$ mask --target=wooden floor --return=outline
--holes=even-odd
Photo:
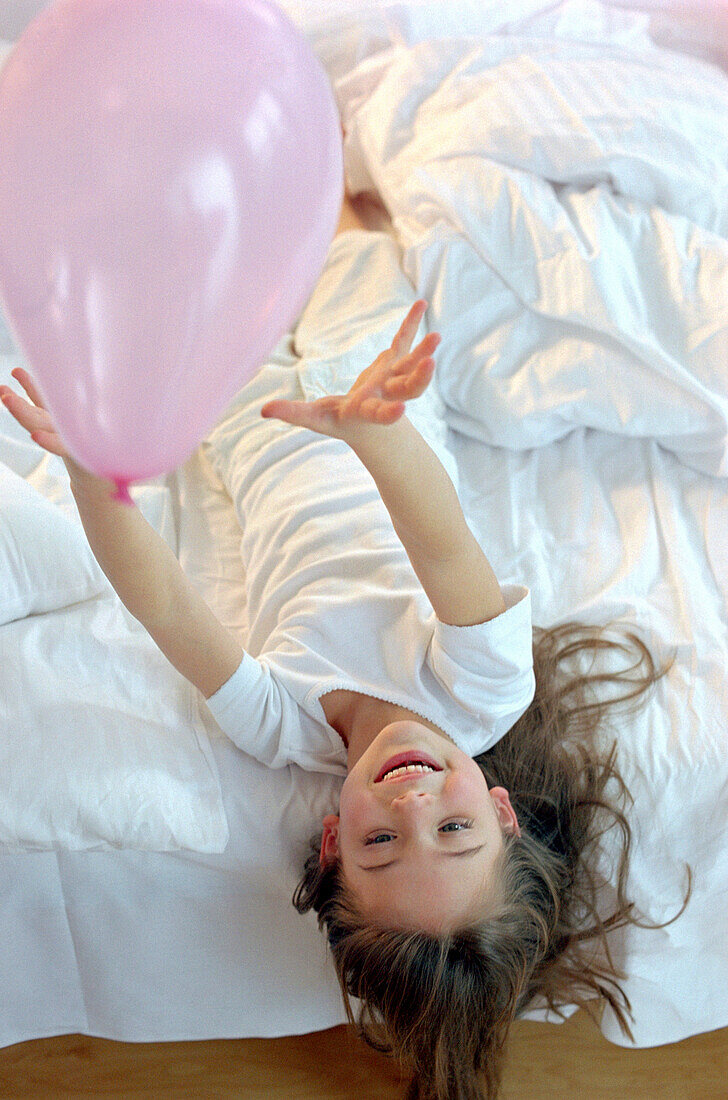
[[[272,1040],[223,1040],[195,1043],[123,1044],[75,1035],[23,1043],[0,1051],[0,1099],[9,1100],[68,1100],[72,1098],[114,1098],[118,1100],[329,1100],[401,1100],[403,1092],[396,1070],[385,1058],[363,1046],[344,1026],[312,1035]],[[678,1044],[645,1050],[626,1050],[607,1043],[583,1012],[560,1026],[522,1021],[514,1027],[502,1100],[725,1100],[728,1096],[728,1028],[690,1039]]]

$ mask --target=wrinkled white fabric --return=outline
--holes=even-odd
[[[106,580],[91,551],[81,527],[68,519],[61,510],[49,502],[26,481],[0,461],[0,625],[34,614],[52,611],[100,594],[106,586]]]
[[[377,53],[336,82],[346,136],[346,169],[349,189],[378,193],[390,213],[403,253],[403,267],[418,292],[431,302],[430,324],[447,332],[438,354],[438,383],[452,428],[507,449],[527,449],[559,440],[579,426],[656,441],[696,469],[721,476],[728,474],[728,322],[725,305],[728,295],[728,78],[716,68],[619,35],[606,42],[563,19],[547,32],[539,25],[522,34],[453,38],[392,47]]]

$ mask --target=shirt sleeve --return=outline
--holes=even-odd
[[[467,746],[460,745],[473,756],[485,751],[498,741],[513,725],[533,700],[535,689],[530,591],[523,586],[509,585],[502,588],[507,610],[487,622],[470,626],[455,626],[436,621],[430,646],[429,661],[432,671],[442,686],[461,707],[473,714],[482,730],[476,739],[469,737]]]
[[[238,668],[224,685],[205,702],[222,731],[241,749],[268,767],[277,768],[295,763],[306,770],[336,774],[346,774],[345,757],[342,764],[342,747],[336,734],[313,722],[263,660],[257,660],[246,652]]]

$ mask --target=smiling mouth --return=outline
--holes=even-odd
[[[378,784],[386,779],[442,771],[442,767],[432,758],[428,755],[418,751],[414,750],[397,754],[386,761],[373,781]]]

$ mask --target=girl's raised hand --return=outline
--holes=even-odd
[[[328,396],[312,402],[276,400],[267,403],[261,410],[261,416],[277,418],[301,427],[346,440],[355,426],[364,423],[391,425],[403,415],[406,402],[421,395],[433,377],[435,365],[431,356],[442,339],[438,333],[430,333],[411,351],[412,343],[427,306],[427,301],[418,300],[411,308],[390,347],[361,373],[347,394]]]
[[[27,430],[33,440],[46,450],[67,459],[68,454],[55,428],[30,375],[23,368],[16,368],[10,374],[21,385],[30,399],[29,403],[8,386],[0,386],[0,400],[21,426]]]

